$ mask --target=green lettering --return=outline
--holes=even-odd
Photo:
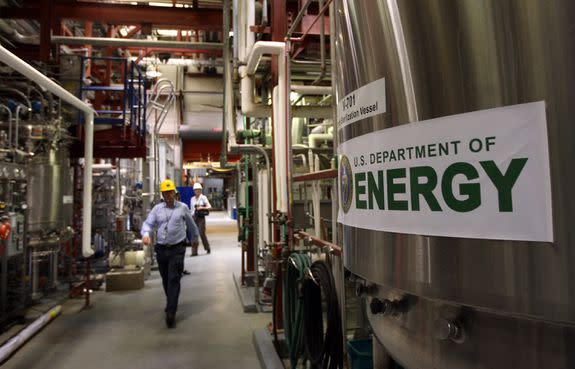
[[[415,149],[416,158],[425,158],[425,146],[416,146]]]
[[[437,185],[437,175],[434,169],[429,166],[410,167],[410,178],[411,200],[411,209],[415,211],[420,211],[420,195],[423,197],[432,211],[440,211],[442,210],[433,192],[433,191]],[[419,178],[426,178],[426,183],[420,183]]]
[[[373,199],[374,197],[377,203],[378,209],[383,210],[384,208],[384,171],[380,169],[377,173],[378,177],[377,183],[373,173],[368,171],[368,203],[369,209],[373,209]]]
[[[481,161],[480,163],[488,176],[496,188],[498,192],[499,212],[509,212],[513,211],[512,190],[528,159],[526,158],[519,158],[517,159],[512,159],[504,175],[501,172],[494,161]]]
[[[449,155],[449,149],[448,151],[449,143],[447,142],[443,143],[439,143],[439,156],[445,155]]]
[[[447,205],[453,210],[459,212],[469,212],[475,209],[481,205],[481,195],[479,183],[464,183],[459,185],[459,194],[468,196],[465,200],[458,200],[453,193],[453,180],[455,176],[460,174],[465,176],[468,180],[477,179],[479,175],[476,169],[471,164],[463,162],[458,162],[450,165],[444,172],[442,180],[442,191],[443,197]]]
[[[360,186],[360,182],[364,182],[366,178],[366,174],[364,172],[362,173],[356,173],[355,176],[355,184],[356,208],[361,209],[367,209],[367,202],[363,200],[360,200],[360,195],[362,195],[366,193],[365,185]]]
[[[390,210],[408,210],[408,202],[403,200],[395,200],[395,194],[406,193],[406,187],[405,183],[394,183],[394,179],[405,178],[406,176],[406,168],[398,168],[396,169],[389,169],[387,172],[387,186],[388,208]]]

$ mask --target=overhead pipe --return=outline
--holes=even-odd
[[[6,33],[19,43],[29,45],[40,45],[40,37],[37,35],[24,35],[17,31],[13,26],[9,24],[4,20],[0,20],[0,30]]]
[[[254,100],[253,75],[256,71],[250,72],[246,66],[240,66],[239,71],[241,79],[241,109],[243,114],[249,117],[262,118],[271,117],[272,113],[272,106],[265,104],[256,104]],[[329,119],[333,118],[332,113],[332,108],[328,106],[321,106],[315,105],[313,106],[292,106],[292,116],[300,118],[318,118]],[[297,89],[302,90],[302,87],[306,90],[305,94],[323,94],[328,89],[322,86],[293,86]],[[310,87],[317,87],[318,89],[313,93]],[[258,41],[255,45],[260,43],[265,41]],[[330,87],[328,93],[332,93]]]
[[[0,46],[0,61],[6,64],[47,90],[58,96],[63,100],[84,113],[85,117],[85,137],[84,158],[85,162],[84,175],[83,206],[82,245],[82,253],[85,258],[92,256],[94,252],[91,247],[92,195],[92,175],[93,153],[94,110],[91,107],[56,83],[19,58],[2,46]]]
[[[34,335],[46,325],[60,314],[61,310],[61,305],[58,305],[41,316],[13,337],[0,348],[0,364],[4,362],[17,350]]]
[[[296,92],[302,95],[329,95],[333,93],[332,86],[320,86],[298,85],[291,85],[290,87],[291,91]]]
[[[51,41],[56,44],[69,45],[86,45],[99,46],[122,47],[158,48],[160,47],[193,50],[220,50],[224,47],[222,43],[206,42],[192,42],[174,41],[152,40],[113,38],[87,37],[52,36]]]

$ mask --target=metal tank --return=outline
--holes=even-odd
[[[385,76],[386,113],[346,126],[338,132],[338,143],[372,132],[398,125],[456,114],[542,100],[546,101],[555,243],[546,243],[468,239],[390,233],[338,225],[343,242],[345,267],[375,286],[367,299],[402,301],[396,313],[388,316],[368,314],[376,336],[390,355],[407,368],[463,369],[468,368],[574,368],[575,319],[575,235],[572,222],[575,217],[575,197],[570,195],[575,183],[572,167],[575,159],[575,91],[572,86],[575,76],[575,2],[568,0],[424,0],[335,0],[335,66],[334,79],[337,101],[351,92]]]
[[[62,231],[68,226],[72,224],[73,204],[72,170],[70,166],[68,148],[62,145],[57,149],[52,149],[46,154],[34,159],[29,166],[29,189],[28,194],[29,216],[28,228],[30,233]]]

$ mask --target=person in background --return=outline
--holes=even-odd
[[[166,298],[165,317],[166,325],[170,328],[174,328],[180,290],[180,281],[184,268],[185,247],[188,239],[193,243],[197,243],[199,233],[196,225],[186,204],[176,201],[176,189],[172,180],[165,180],[159,185],[164,201],[154,206],[144,223],[141,230],[142,240],[145,245],[149,245],[151,241],[150,234],[157,227],[157,237],[155,247],[156,256]]]
[[[181,195],[177,188],[176,187],[175,197],[176,201],[181,202]],[[187,270],[184,267],[183,271],[183,275],[190,275],[191,273]],[[191,246],[191,243],[188,245]]]
[[[205,216],[209,213],[209,209],[211,209],[211,205],[208,200],[206,196],[202,194],[202,186],[200,183],[196,182],[193,187],[195,194],[196,195],[192,197],[190,205],[190,210],[194,220],[198,226],[200,237],[202,241],[202,244],[207,253],[210,254],[211,250],[206,234],[206,223]],[[192,256],[196,256],[197,254],[198,243],[192,243]]]

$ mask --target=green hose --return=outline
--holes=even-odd
[[[285,335],[285,339],[289,352],[290,360],[292,369],[296,369],[300,358],[304,355],[303,328],[303,300],[301,297],[301,286],[303,282],[305,269],[309,267],[311,263],[309,257],[303,254],[293,253],[288,259],[286,270],[284,273],[284,285],[282,298],[283,308],[283,320]]]

